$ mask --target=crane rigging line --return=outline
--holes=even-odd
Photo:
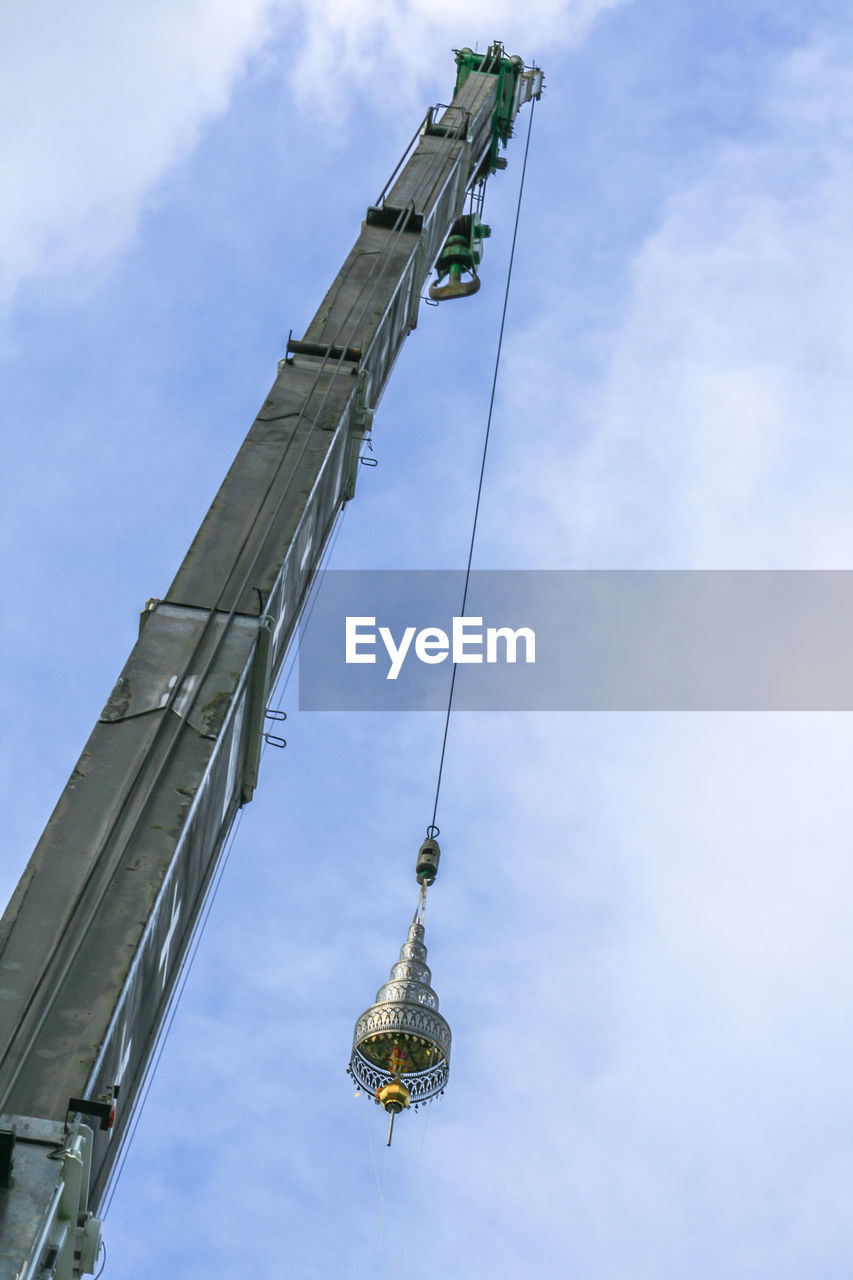
[[[494,367],[475,504],[462,599],[461,616],[465,614],[482,493],[499,370],[519,223],[535,104],[535,97],[531,103],[514,225]],[[438,835],[436,821],[458,664],[453,662],[452,672],[440,754],[432,818],[427,835]]]

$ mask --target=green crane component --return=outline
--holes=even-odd
[[[482,55],[467,47],[456,51],[457,74],[454,103],[472,76],[493,78],[495,88],[494,108],[490,124],[491,131],[490,142],[477,175],[480,183],[479,196],[473,201],[474,209],[456,220],[436,262],[437,279],[430,285],[429,294],[432,301],[443,301],[470,296],[480,289],[480,281],[477,271],[482,255],[482,241],[491,235],[491,229],[480,221],[482,206],[482,185],[489,174],[506,167],[507,159],[499,154],[499,148],[507,143],[512,134],[514,121],[521,104],[541,94],[542,77],[537,68],[526,72],[522,57],[507,56],[501,42],[494,42]],[[455,121],[448,127],[447,116],[438,123],[429,112],[424,128],[425,134],[446,135],[449,127],[460,127]],[[535,77],[535,89],[530,78],[532,73]]]
[[[484,54],[475,53],[468,47],[456,51],[457,76],[455,92],[458,92],[472,72],[493,75],[497,81],[496,98],[492,126],[493,137],[488,162],[488,173],[506,167],[506,159],[499,156],[499,144],[505,145],[512,135],[514,119],[517,113],[523,83],[524,65],[523,59],[519,55],[507,56],[501,42],[493,42]]]
[[[541,94],[542,72],[496,56],[482,70],[469,61],[449,107],[430,111],[382,193],[368,209],[357,239],[301,340],[290,336],[272,386],[166,594],[146,604],[135,644],[0,923],[0,1280],[72,1280],[92,1272],[100,1243],[99,1212],[189,948],[233,820],[256,789],[261,742],[277,740],[267,729],[268,701],[337,518],[351,497],[377,405],[404,340],[416,325],[422,291],[438,256],[447,275],[475,274],[484,227],[464,217],[467,202],[482,203],[483,180],[492,170],[496,140],[509,137],[514,110]],[[423,860],[419,876],[429,884],[437,866],[437,847]]]
[[[432,300],[439,301],[469,296],[477,292],[481,286],[477,270],[482,254],[482,240],[491,236],[491,228],[477,221],[476,216],[472,213],[457,219],[445,244],[436,262],[437,280],[429,286],[429,295]],[[463,272],[468,272],[470,279],[463,279]],[[447,284],[441,283],[447,276]]]
[[[416,878],[420,884],[429,886],[433,884],[437,875],[440,857],[440,848],[433,834],[429,834],[419,848],[416,867]],[[437,828],[431,828],[430,831],[437,831]]]

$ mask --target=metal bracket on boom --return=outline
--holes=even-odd
[[[344,502],[351,500],[355,492],[356,479],[362,445],[369,439],[373,424],[375,410],[369,403],[371,384],[371,376],[368,369],[362,368],[358,373],[355,404],[352,413],[347,457],[345,462],[342,486],[342,497]]]
[[[285,748],[287,744],[286,740],[282,735],[265,728],[263,731],[263,740],[267,745],[280,749]],[[267,707],[265,714],[265,721],[268,720],[277,725],[287,720],[287,713],[279,708],[275,708]]]
[[[23,1280],[75,1280],[93,1273],[101,1245],[102,1222],[88,1210],[93,1130],[79,1121],[68,1130],[59,1122],[22,1116],[0,1115],[0,1133],[12,1136],[6,1147],[10,1157],[7,1183],[0,1187],[0,1218],[4,1227],[0,1248],[0,1276]]]
[[[294,355],[315,357],[330,361],[335,364],[342,362],[352,363],[357,365],[362,355],[361,349],[356,347],[343,347],[299,340],[295,340],[290,335],[287,342],[285,359]]]
[[[498,154],[500,144],[505,145],[512,135],[514,119],[520,106],[530,100],[541,96],[543,81],[541,69],[533,67],[525,71],[523,59],[519,55],[507,56],[502,43],[495,41],[484,54],[476,53],[468,47],[456,51],[457,76],[455,92],[459,90],[472,72],[495,75],[497,79],[496,103],[492,124],[492,145],[481,176],[506,167],[506,160]]]
[[[274,630],[275,622],[273,618],[265,615],[259,619],[256,646],[250,681],[246,735],[246,744],[241,797],[241,805],[251,801],[258,779],[260,760],[271,680]]]
[[[106,1131],[111,1129],[115,1121],[116,1103],[118,1092],[118,1086],[113,1086],[112,1096],[97,1100],[93,1099],[70,1098],[66,1115],[85,1115],[99,1120],[99,1130]]]
[[[391,230],[421,233],[423,226],[423,215],[412,210],[384,204],[380,206],[369,206],[366,213],[365,224],[372,227],[378,227]]]
[[[421,132],[423,136],[433,136],[449,138],[463,142],[470,142],[470,125],[471,113],[463,108],[453,107],[443,103],[439,103],[429,108]],[[436,113],[442,111],[442,119],[438,120]]]

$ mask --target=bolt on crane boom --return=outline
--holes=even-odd
[[[361,447],[370,434],[374,412],[403,341],[416,324],[421,293],[434,263],[439,276],[430,293],[439,300],[475,292],[482,240],[489,232],[479,221],[484,179],[507,163],[500,154],[520,107],[541,94],[542,73],[494,44],[483,54],[458,50],[456,90],[449,106],[430,109],[411,148],[364,219],[359,237],[301,340],[289,339],[276,379],[165,597],[149,601],[141,616],[139,637],[0,922],[0,1280],[91,1275],[99,1249],[101,1226],[97,1214],[224,843],[240,806],[250,800],[256,785],[268,697],[281,669],[311,582],[342,505],[353,497]]]

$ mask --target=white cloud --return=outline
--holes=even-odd
[[[495,871],[493,888],[507,905],[483,951],[501,957],[487,972],[501,982],[502,1015],[479,995],[479,1016],[462,1012],[472,1064],[457,1062],[457,1077],[488,1073],[499,1123],[527,1103],[528,1152],[514,1152],[514,1164],[536,1151],[524,1179],[529,1212],[548,1204],[548,1187],[562,1187],[578,1223],[543,1224],[542,1237],[563,1238],[596,1275],[623,1275],[626,1251],[636,1257],[635,1275],[682,1274],[689,1259],[704,1255],[708,1274],[733,1274],[744,1247],[756,1250],[755,1273],[789,1274],[773,1267],[793,1246],[799,1251],[790,1275],[806,1274],[803,1258],[818,1268],[842,1243],[843,1219],[835,1202],[850,1173],[839,1167],[836,1117],[845,1113],[850,1049],[850,939],[844,907],[849,898],[849,726],[837,717],[624,717],[536,725],[541,736],[532,761],[519,752],[513,770],[514,808],[484,822],[478,836]],[[822,1223],[812,1224],[816,1184],[829,1193]],[[463,1004],[450,973],[446,1007]],[[499,822],[516,834],[499,855]],[[524,1047],[509,1057],[514,1080],[505,1080],[506,1044]],[[477,972],[480,955],[465,939],[470,971]],[[502,1197],[507,1215],[519,1199],[515,1187]],[[536,1132],[538,1108],[547,1110],[547,1132]],[[483,1135],[468,1133],[474,1161]],[[524,818],[525,798],[538,792],[538,802]]]
[[[580,43],[597,17],[628,0],[536,0],[522,9],[510,0],[469,0],[462,14],[457,0],[395,0],[386,4],[357,4],[350,0],[331,0],[321,7],[302,6],[306,25],[303,51],[296,65],[295,84],[327,122],[333,125],[338,107],[352,92],[353,83],[376,100],[387,101],[388,89],[393,89],[396,107],[408,110],[422,106],[423,86],[440,75],[442,87],[446,80],[446,53],[450,48],[468,45],[481,50],[498,38],[509,51],[544,66],[546,49]]]
[[[227,109],[232,90],[250,61],[287,22],[280,65],[288,69],[297,108],[311,112],[324,129],[350,134],[353,120],[341,111],[343,101],[353,102],[353,86],[375,102],[393,92],[398,108],[422,107],[423,86],[439,65],[445,85],[448,49],[465,38],[482,43],[497,36],[530,58],[540,45],[579,41],[597,14],[625,0],[540,0],[520,18],[513,4],[471,3],[462,24],[455,3],[355,4],[340,0],[319,6],[276,0],[138,0],[132,5],[106,5],[90,0],[69,6],[50,0],[18,1],[6,15],[0,51],[0,170],[4,175],[0,222],[0,306],[7,305],[22,281],[31,276],[54,277],[73,272],[76,286],[131,240],[148,196],[167,170],[191,151],[204,125]],[[278,51],[269,66],[279,66]]]
[[[582,394],[559,372],[545,380],[534,372],[538,353],[554,348],[566,303],[514,350],[529,419],[547,425],[526,441],[515,484],[520,494],[535,475],[564,531],[558,543],[575,563],[591,566],[780,567],[847,567],[853,538],[846,479],[853,465],[851,354],[853,350],[853,261],[849,245],[849,211],[853,202],[853,174],[849,162],[853,117],[849,83],[853,51],[842,40],[811,45],[784,59],[767,100],[760,135],[721,143],[701,176],[665,199],[657,227],[636,252],[614,328],[594,334],[599,347],[610,344],[603,377]],[[554,467],[541,464],[554,449]],[[575,452],[567,466],[566,442]]]
[[[189,152],[203,124],[226,107],[233,84],[270,29],[271,0],[245,0],[237,6],[225,0],[137,0],[133,5],[107,5],[90,0],[70,5],[35,0],[16,4],[4,14],[0,52],[0,169],[4,174],[0,234],[0,301],[7,302],[24,277],[95,268],[131,238],[147,194],[169,166]]]

